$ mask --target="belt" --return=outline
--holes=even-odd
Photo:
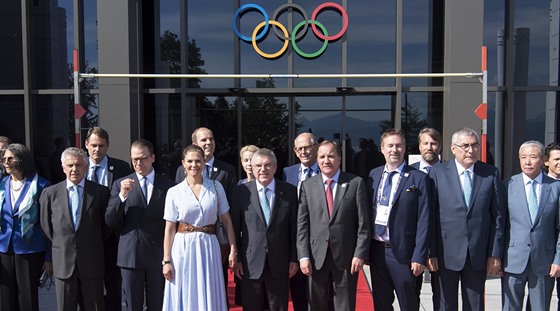
[[[374,239],[373,241],[378,244],[387,249],[391,248],[392,247],[390,242],[386,242],[380,241]]]
[[[215,234],[216,230],[214,224],[198,227],[187,223],[179,222],[177,232],[182,233],[201,232],[209,234]]]

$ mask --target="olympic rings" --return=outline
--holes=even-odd
[[[310,20],[307,13],[301,6],[291,3],[281,5],[275,11],[271,19],[262,6],[252,3],[245,4],[239,7],[233,15],[232,24],[234,32],[241,40],[252,43],[254,49],[262,57],[270,59],[279,57],[287,50],[289,42],[292,42],[293,50],[299,55],[304,58],[314,58],[319,56],[326,50],[328,43],[339,39],[346,33],[349,22],[348,15],[345,9],[339,4],[332,2],[326,2],[316,7]],[[343,21],[341,30],[335,35],[329,36],[327,29],[323,24],[316,20],[318,15],[326,9],[330,9],[339,11]],[[238,21],[245,11],[257,11],[263,16],[264,21],[258,24],[253,31],[251,37],[242,35],[237,25]],[[284,40],[284,44],[278,52],[274,53],[265,53],[258,47],[257,42],[265,37],[270,28],[270,24],[278,39]],[[313,53],[308,53],[304,52],[297,46],[297,42],[306,35],[310,23],[314,34],[317,38],[323,40],[323,45],[319,50]],[[290,8],[303,16],[303,21],[297,24],[290,33],[283,24],[277,21],[278,17]]]

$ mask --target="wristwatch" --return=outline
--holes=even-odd
[[[162,266],[166,266],[164,265],[169,264],[172,262],[168,260],[163,260],[162,262]]]

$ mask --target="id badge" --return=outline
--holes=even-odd
[[[377,212],[375,222],[375,224],[380,225],[387,226],[390,212],[390,207],[385,205],[377,205]]]

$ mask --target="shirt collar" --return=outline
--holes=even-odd
[[[524,173],[522,173],[523,181],[524,185],[525,185],[531,181],[533,179],[531,179]],[[539,183],[537,184],[542,184],[543,175],[542,171],[541,171],[538,176],[533,180],[535,180]]]
[[[300,171],[301,173],[304,172],[305,169],[310,168],[314,172],[318,172],[318,164],[316,161],[312,166],[308,167],[307,167],[304,165],[300,163]]]
[[[147,180],[153,184],[154,179],[155,175],[155,170],[152,168],[151,172],[148,175],[144,176],[141,175],[137,173],[135,173],[138,179],[139,180],[140,180],[145,177],[147,178]]]
[[[274,193],[275,191],[275,183],[276,183],[274,178],[273,178],[270,184],[269,183],[266,187],[267,188]],[[258,182],[259,181],[254,181],[256,182],[257,190],[257,191],[261,191],[260,190],[265,187]]]
[[[340,169],[329,179],[331,179],[336,183],[338,183],[338,181],[340,174]],[[324,185],[329,178],[327,177],[322,173],[321,173]]]
[[[213,155],[212,158],[206,162],[206,166],[207,165],[211,167],[215,167],[214,166],[215,157]]]
[[[419,169],[421,170],[425,168],[426,167],[430,167],[434,166],[428,163],[422,158],[421,159],[419,163]],[[439,159],[434,165],[440,162]]]
[[[75,185],[76,184],[73,184],[70,180],[66,179],[66,188],[69,189]],[[76,185],[82,186],[80,187],[84,188],[85,182],[85,178],[84,178]]]
[[[548,175],[547,173],[547,176],[555,180],[560,180],[560,178],[557,178],[553,176],[549,173]]]
[[[384,168],[384,173],[387,172],[397,172],[397,174],[401,174],[404,168],[405,163],[403,160],[403,162],[400,166],[395,169],[390,171],[390,169],[389,171],[386,165]]]
[[[468,168],[466,169],[455,159],[456,168],[457,168],[458,175],[462,175],[465,170],[467,170],[471,173],[471,177],[473,176],[474,170],[474,164]]]
[[[102,160],[98,163],[97,164],[90,158],[88,158],[89,162],[89,168],[91,169],[97,165],[98,166],[103,169],[104,169],[107,167],[108,159],[107,155],[105,155]]]

